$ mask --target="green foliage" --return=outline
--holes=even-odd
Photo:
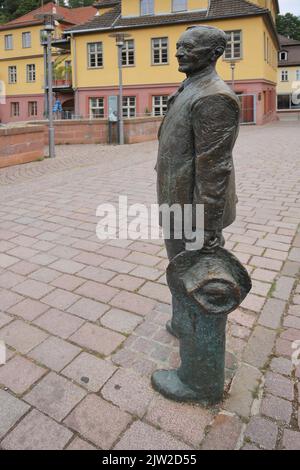
[[[95,2],[95,0],[69,0],[69,7],[74,8],[79,7],[83,7],[93,5]]]
[[[300,42],[300,17],[298,17],[290,13],[286,13],[285,15],[278,15],[277,18],[276,24],[278,32],[278,33],[283,35],[292,39],[299,40]]]

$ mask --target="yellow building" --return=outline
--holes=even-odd
[[[280,35],[279,37],[281,48],[279,54],[278,71],[277,102],[278,110],[300,110],[300,41],[293,40]]]
[[[86,21],[94,16],[97,10],[92,7],[70,9],[58,6],[53,3],[48,3],[43,7],[35,10],[6,24],[0,26],[0,80],[2,84],[2,92],[6,97],[6,104],[0,104],[0,122],[22,121],[32,119],[40,119],[44,117],[45,109],[45,73],[44,48],[41,43],[43,27],[43,20],[36,17],[39,13],[55,12],[64,19],[57,22],[53,38],[60,48],[53,48],[54,76],[54,90],[57,96],[63,103],[66,110],[69,106],[73,111],[74,106],[69,45],[62,37],[64,30],[81,22]]]
[[[228,45],[223,57],[218,61],[218,70],[223,79],[231,83],[237,93],[241,95],[244,122],[256,122],[260,124],[273,119],[276,113],[277,56],[279,45],[275,25],[275,16],[279,12],[277,0],[101,0],[95,6],[94,12],[87,21],[74,21],[75,26],[68,26],[64,22],[62,34],[65,41],[54,41],[55,46],[70,48],[72,68],[72,85],[68,88],[72,93],[68,101],[69,108],[75,116],[95,118],[106,118],[109,114],[109,109],[118,94],[118,64],[116,43],[111,34],[122,33],[127,34],[122,51],[122,68],[124,87],[123,112],[125,117],[151,115],[161,115],[165,112],[168,95],[176,90],[180,82],[185,78],[178,70],[178,65],[175,56],[177,38],[191,25],[212,25],[225,30],[228,35]],[[19,57],[16,49],[13,59],[8,62],[8,54],[5,50],[1,66],[0,79],[7,82],[7,73],[13,78],[14,69],[7,70],[16,62],[20,63],[21,73],[20,87],[7,83],[8,104],[3,121],[13,118],[14,108],[19,92],[26,96],[28,102],[29,92],[42,93],[43,79],[35,86],[25,82],[24,67],[30,64],[31,58],[22,56],[23,52],[20,48],[20,39],[14,38],[19,44]],[[43,63],[42,50],[37,44],[36,57],[36,73],[40,78],[43,74]],[[4,49],[4,37],[13,25],[9,23],[0,29],[0,43]],[[70,21],[69,15],[72,10],[64,8],[65,21]],[[18,27],[21,34],[27,30]],[[61,99],[63,89],[57,96]],[[35,34],[38,35],[39,25]]]
[[[150,113],[154,115],[163,114],[166,108],[167,96],[175,90],[184,77],[179,71],[175,55],[177,38],[188,26],[205,24],[219,27],[227,32],[229,41],[226,51],[218,66],[219,73],[228,82],[234,81],[234,88],[237,93],[245,95],[242,99],[245,109],[243,115],[244,121],[262,123],[275,118],[276,109],[277,53],[279,46],[275,25],[275,15],[279,12],[277,0],[102,0],[96,6],[98,13],[90,22],[68,29],[65,34],[70,34],[73,69],[73,86],[75,93],[75,114],[85,117],[106,117],[109,112],[109,97],[117,95],[118,77],[117,50],[112,33],[125,33],[129,35],[125,42],[122,54],[124,89],[123,112],[125,117],[140,116]]]

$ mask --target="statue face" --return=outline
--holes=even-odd
[[[215,60],[217,59],[214,48],[207,42],[207,34],[204,29],[203,32],[195,31],[191,29],[182,34],[176,45],[177,51],[175,55],[178,61],[179,66],[178,70],[188,75],[203,70]]]

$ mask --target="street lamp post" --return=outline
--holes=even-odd
[[[232,61],[230,64],[231,70],[231,75],[232,89],[234,92],[235,84],[235,71],[236,63]]]
[[[110,37],[114,37],[116,41],[116,45],[118,49],[118,59],[119,81],[118,106],[118,126],[119,144],[122,145],[124,144],[124,130],[123,107],[123,85],[122,62],[122,49],[124,44],[125,38],[131,37],[131,35],[126,33],[114,33],[109,35]]]
[[[45,85],[47,82],[48,99],[47,106],[48,116],[49,126],[48,124],[49,144],[49,157],[54,159],[55,155],[55,135],[53,113],[53,78],[52,55],[52,34],[55,29],[55,21],[63,18],[54,13],[43,13],[36,15],[36,19],[42,19],[44,22],[44,36],[46,40],[46,45],[44,41],[43,42],[46,52],[46,56],[44,56],[46,60],[47,66],[47,80],[45,77]],[[46,72],[46,65],[44,69]]]

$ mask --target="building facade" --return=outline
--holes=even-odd
[[[281,48],[279,53],[278,70],[277,102],[278,110],[300,110],[300,41],[293,40],[280,35],[279,37]]]
[[[158,116],[166,111],[167,97],[177,89],[184,76],[178,72],[178,65],[175,56],[177,39],[189,26],[205,24],[222,28],[228,34],[228,45],[223,57],[218,61],[218,71],[222,78],[228,82],[241,97],[244,122],[262,124],[276,118],[276,99],[277,59],[279,44],[275,26],[275,16],[279,12],[277,0],[102,0],[95,5],[96,13],[85,22],[77,22],[75,26],[64,27],[61,34],[65,41],[64,47],[70,49],[70,57],[65,58],[72,64],[72,78],[71,95],[74,100],[74,116],[85,118],[107,118],[109,114],[109,105],[118,94],[118,64],[116,42],[112,34],[121,33],[127,34],[122,52],[122,69],[124,89],[123,114],[125,118],[153,115]],[[15,64],[5,62],[6,74],[14,81],[15,69],[7,69]],[[8,84],[7,95],[9,100],[14,87]],[[18,111],[11,105],[10,116]],[[4,36],[0,41],[4,44]]]
[[[0,73],[1,89],[0,120],[4,123],[18,121],[24,121],[36,119],[43,119],[45,115],[45,70],[44,49],[42,42],[43,20],[35,17],[41,13],[54,12],[62,18],[56,25],[53,37],[60,47],[53,49],[53,65],[54,91],[57,99],[61,101],[65,109],[74,111],[74,94],[72,86],[72,73],[70,49],[68,41],[62,40],[64,30],[81,22],[86,21],[94,16],[97,10],[92,7],[70,9],[58,6],[53,3],[48,3],[43,7],[3,25],[0,25]]]

